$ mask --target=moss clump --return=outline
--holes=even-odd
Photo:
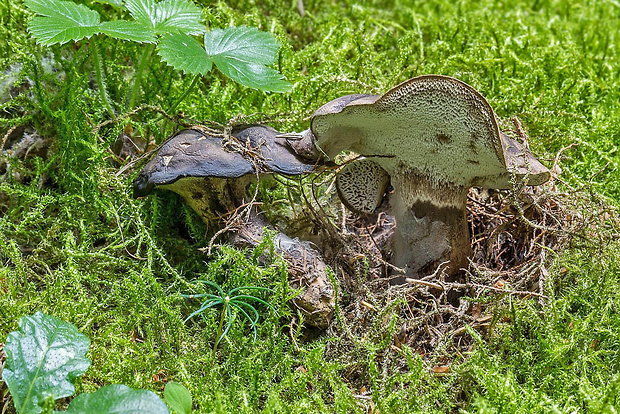
[[[71,47],[40,49],[25,32],[26,13],[20,1],[0,4],[0,66],[20,65],[9,97],[3,96],[0,105],[0,135],[22,124],[34,128],[49,144],[48,155],[15,159],[2,155],[7,164],[0,172],[0,339],[16,328],[19,317],[40,310],[71,322],[92,339],[92,365],[80,388],[89,392],[108,382],[158,391],[167,379],[182,382],[192,393],[198,412],[368,412],[445,412],[449,411],[486,412],[611,411],[618,408],[620,318],[619,275],[618,217],[613,208],[620,200],[618,163],[620,80],[618,69],[620,16],[613,2],[516,1],[436,2],[377,1],[361,4],[347,0],[343,2],[305,2],[306,16],[300,17],[295,8],[275,1],[217,3],[204,9],[208,27],[246,24],[276,33],[284,45],[277,68],[296,86],[285,96],[249,90],[210,73],[178,108],[187,118],[160,115],[181,96],[192,80],[159,63],[148,69],[140,111],[94,129],[109,119],[93,82],[87,42]],[[470,352],[455,355],[440,347],[426,356],[406,347],[394,352],[390,338],[398,326],[398,301],[377,313],[368,312],[374,334],[352,337],[348,355],[325,356],[326,349],[342,340],[340,336],[316,335],[299,327],[299,318],[287,305],[286,275],[278,262],[260,266],[255,256],[224,247],[210,259],[197,249],[208,244],[208,230],[175,196],[160,194],[141,202],[130,198],[131,168],[117,175],[128,154],[113,154],[109,149],[122,133],[152,146],[162,141],[180,122],[213,121],[225,124],[238,114],[267,113],[282,131],[306,128],[304,117],[327,101],[347,93],[381,93],[402,80],[428,72],[458,77],[481,91],[502,118],[518,116],[529,131],[533,151],[549,166],[562,148],[578,144],[562,152],[560,186],[613,206],[601,212],[603,224],[555,258],[547,279],[548,302],[542,307],[533,299],[506,298],[494,304],[493,323],[483,337],[470,330]],[[181,320],[194,308],[179,297],[197,275],[230,287],[255,283],[278,291],[273,303],[281,315],[261,323],[255,345],[247,327],[236,325],[216,355],[210,352],[216,318],[184,325]],[[107,40],[100,43],[111,101],[118,102],[126,97],[139,50],[138,46]],[[290,197],[280,184],[261,188],[279,220],[290,213],[276,202]],[[448,373],[433,373],[448,357],[453,362]],[[100,13],[116,14],[110,6],[97,4]]]

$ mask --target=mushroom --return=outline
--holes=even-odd
[[[256,177],[257,172],[261,174],[273,172],[288,175],[297,175],[313,171],[314,165],[299,159],[288,147],[285,139],[277,137],[278,132],[266,126],[253,125],[236,128],[231,135],[248,150],[246,156],[238,152],[229,152],[224,149],[222,137],[216,137],[197,129],[184,130],[170,138],[145,166],[133,183],[134,197],[146,196],[155,188],[168,190],[178,193],[207,223],[218,215],[236,210],[250,199],[247,190],[248,186]],[[289,237],[277,230],[273,239],[276,250],[289,262],[294,289],[304,288],[302,292],[292,300],[303,313],[308,324],[322,328],[327,328],[333,314],[335,302],[334,288],[328,278],[328,267],[318,251],[309,244]],[[230,237],[230,241],[237,246],[257,246],[264,235],[265,228],[274,230],[273,226],[252,206],[251,211],[244,221],[238,224]],[[251,162],[249,152],[254,158]]]
[[[349,188],[360,188],[367,184],[351,185],[356,179],[374,183],[376,187],[362,191],[362,197],[373,196],[360,204],[351,191],[339,191],[344,203],[360,212],[373,206],[371,198],[383,193],[383,181],[376,178],[368,181],[368,167],[368,160],[375,163],[389,174],[394,191],[391,204],[396,220],[396,228],[392,244],[393,264],[404,269],[409,276],[417,276],[429,271],[441,263],[448,261],[447,271],[452,274],[467,265],[471,247],[466,217],[466,202],[468,189],[473,186],[498,189],[512,188],[514,182],[522,182],[527,185],[539,185],[549,180],[550,172],[523,145],[500,132],[494,112],[483,96],[469,85],[451,77],[436,75],[425,75],[405,81],[383,95],[350,95],[339,98],[321,107],[312,117],[310,129],[294,136],[286,136],[293,148],[304,142],[307,148],[312,141],[318,148],[315,152],[332,158],[345,149],[364,156],[366,165],[362,168],[352,168],[350,174],[338,177]],[[379,204],[375,197],[374,206]]]
[[[362,214],[369,214],[373,213],[382,201],[390,182],[389,174],[377,163],[371,160],[365,159],[361,159],[348,163],[341,169],[336,178],[336,186],[339,197],[345,206],[352,211]]]

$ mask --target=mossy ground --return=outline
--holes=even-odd
[[[494,308],[497,323],[483,336],[469,330],[475,344],[468,355],[451,355],[452,365],[447,374],[434,374],[428,361],[404,346],[399,371],[375,361],[378,354],[388,352],[391,344],[380,334],[356,339],[355,359],[325,357],[326,345],[341,339],[322,334],[310,339],[304,329],[293,326],[285,270],[275,257],[270,266],[258,266],[257,257],[224,247],[209,259],[198,249],[208,244],[208,230],[178,198],[164,193],[137,202],[129,196],[133,171],[117,176],[118,167],[108,147],[130,123],[136,134],[160,142],[176,127],[148,109],[93,133],[93,127],[107,119],[93,79],[87,42],[48,49],[36,47],[25,31],[26,14],[20,0],[0,4],[0,64],[3,70],[15,63],[23,64],[17,78],[34,80],[14,99],[2,104],[0,127],[3,132],[20,123],[34,126],[51,144],[49,157],[10,162],[0,192],[0,308],[0,339],[16,328],[19,317],[40,310],[73,323],[93,341],[89,355],[93,362],[78,390],[91,391],[105,384],[116,383],[158,391],[167,379],[183,383],[193,395],[197,412],[490,412],[616,412],[620,406],[620,248],[616,215],[611,208],[608,225],[593,230],[599,236],[577,241],[554,258],[548,275],[546,307],[531,299],[501,300]],[[561,148],[577,143],[563,154],[560,188],[577,188],[581,196],[605,200],[612,208],[620,202],[619,146],[620,140],[620,8],[615,1],[396,1],[306,1],[304,18],[290,2],[265,1],[204,3],[206,23],[211,27],[245,24],[273,32],[283,41],[278,67],[295,86],[290,94],[268,94],[243,88],[213,73],[206,77],[180,108],[188,118],[224,122],[239,114],[263,113],[286,121],[273,125],[287,131],[308,127],[304,117],[329,100],[347,93],[379,93],[412,76],[431,73],[455,76],[480,90],[502,119],[518,116],[529,132],[532,149],[548,166]],[[204,321],[182,322],[197,304],[178,297],[191,289],[187,282],[200,275],[228,287],[258,284],[276,289],[272,302],[280,315],[264,312],[256,344],[247,326],[235,325],[216,355],[211,351],[217,320],[215,313]],[[108,92],[121,114],[140,47],[102,40]],[[167,109],[191,82],[154,58],[140,102]],[[347,376],[363,377],[372,400],[354,397],[362,392]],[[273,200],[288,200],[279,186],[266,190]],[[98,4],[100,12],[114,14],[110,7]]]

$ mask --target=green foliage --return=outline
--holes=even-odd
[[[21,414],[38,413],[42,411],[40,405],[48,395],[54,400],[72,395],[75,391],[74,382],[77,377],[82,375],[90,365],[90,361],[85,357],[90,341],[73,326],[56,318],[38,312],[32,316],[23,317],[20,321],[19,331],[11,332],[6,341],[5,351],[7,355],[7,363],[2,373],[2,377],[6,382],[13,397],[17,412]]]
[[[35,16],[29,23],[28,29],[41,45],[48,46],[75,41],[90,37],[97,34],[105,34],[111,37],[124,40],[153,43],[155,42],[155,31],[138,20],[136,22],[120,20],[100,22],[100,15],[95,11],[81,4],[77,4],[71,1],[59,0],[25,0],[26,7],[40,16]]]
[[[201,15],[200,10],[192,3],[182,0],[166,0],[159,2],[144,0],[127,0],[125,7],[129,12],[134,21],[119,20],[100,22],[100,14],[84,5],[64,0],[25,0],[26,6],[37,15],[29,22],[28,29],[40,44],[47,46],[81,40],[97,34],[105,34],[114,38],[144,43],[155,43],[157,35],[176,33],[199,34],[205,31],[204,26],[200,23]]]
[[[254,335],[254,341],[256,341],[257,333],[256,325],[260,316],[256,309],[250,302],[255,301],[268,307],[277,313],[275,309],[272,305],[260,298],[250,295],[237,293],[243,290],[253,290],[272,291],[272,289],[254,286],[244,286],[233,288],[225,294],[220,286],[213,282],[206,280],[199,280],[196,282],[206,284],[216,289],[218,295],[208,294],[209,293],[186,295],[182,295],[182,297],[191,298],[205,298],[199,309],[195,311],[186,318],[185,322],[197,315],[202,315],[208,309],[221,305],[220,320],[213,349],[216,350],[219,343],[226,335],[232,326],[233,318],[233,310],[237,311],[249,321]],[[226,324],[224,329],[224,321],[227,320]],[[248,314],[248,310],[252,315]]]
[[[164,400],[171,409],[178,414],[191,414],[192,408],[192,398],[190,393],[184,386],[177,382],[171,381],[166,384],[164,391]]]
[[[126,0],[126,7],[129,11],[131,15],[142,28],[150,30],[157,35],[172,34],[177,32],[195,35],[205,32],[204,26],[201,23],[201,12],[199,8],[189,1],[173,0],[164,0],[157,2],[154,0]]]
[[[251,88],[277,92],[288,92],[292,86],[275,70],[266,66],[274,63],[278,44],[272,35],[254,28],[233,27],[222,30],[218,29],[204,34],[204,50],[191,35],[197,35],[205,32],[199,7],[186,0],[127,0],[125,6],[134,21],[118,20],[100,22],[100,14],[84,5],[64,0],[25,0],[26,6],[37,15],[29,23],[28,30],[40,44],[47,46],[81,40],[99,34],[104,34],[114,38],[142,43],[155,43],[162,36],[159,53],[163,60],[178,70],[188,73],[205,75],[215,64],[222,73],[236,82]],[[145,48],[138,66],[128,106],[133,109],[141,85],[143,73],[150,64],[152,48]],[[97,44],[93,43],[93,58],[102,100],[113,117],[115,112],[108,100],[105,82]]]
[[[26,316],[20,319],[20,331],[10,333],[6,342],[7,363],[2,373],[11,393],[18,414],[25,414],[45,412],[50,413],[52,404],[47,403],[60,398],[71,396],[75,391],[74,383],[77,377],[81,376],[91,364],[85,356],[90,343],[87,337],[77,331],[76,327],[52,316],[38,312],[30,317]],[[148,412],[155,414],[168,414],[168,408],[153,392],[141,390],[133,390],[123,385],[112,385],[103,387],[93,394],[82,394],[74,399],[66,412],[71,413],[91,413],[95,414]]]
[[[550,167],[560,149],[574,143],[580,144],[561,153],[558,188],[610,203],[608,226],[588,231],[587,239],[576,239],[570,251],[557,253],[544,286],[550,298],[544,308],[530,298],[497,301],[492,325],[462,358],[440,348],[431,354],[404,348],[402,355],[390,348],[389,335],[402,326],[393,309],[379,315],[369,311],[364,315],[374,329],[366,337],[337,326],[323,335],[299,327],[296,312],[288,307],[286,271],[278,260],[260,265],[253,254],[224,247],[208,258],[201,251],[212,233],[175,195],[162,193],[141,202],[130,198],[131,173],[121,176],[107,148],[129,123],[137,136],[160,142],[178,126],[163,122],[148,108],[94,133],[92,128],[109,118],[87,75],[94,70],[89,45],[46,49],[44,57],[25,31],[29,14],[18,0],[0,3],[0,59],[3,69],[18,65],[7,87],[15,98],[2,95],[1,135],[14,126],[30,124],[54,144],[50,157],[9,161],[9,174],[0,181],[0,338],[15,330],[20,316],[40,310],[74,322],[91,340],[92,367],[81,380],[82,392],[94,392],[103,384],[123,383],[133,388],[160,389],[167,378],[183,383],[191,392],[197,412],[246,413],[371,412],[394,413],[443,412],[618,412],[620,318],[619,276],[620,246],[616,240],[599,243],[597,237],[618,234],[616,209],[620,201],[620,176],[618,166],[620,76],[618,72],[620,15],[614,2],[602,1],[435,1],[307,2],[304,18],[288,5],[273,1],[251,2],[234,1],[210,3],[202,12],[207,27],[250,25],[272,33],[283,42],[276,68],[296,83],[289,95],[264,94],[221,79],[214,70],[199,79],[177,110],[196,120],[212,120],[225,124],[236,114],[264,113],[285,120],[273,126],[285,132],[309,127],[304,117],[329,100],[348,93],[380,93],[415,74],[438,73],[458,77],[479,89],[503,119],[518,115],[529,134],[531,148]],[[281,317],[267,316],[258,323],[256,343],[246,326],[233,325],[227,335],[234,345],[224,353],[204,352],[212,347],[219,314],[207,312],[198,329],[181,318],[195,310],[179,297],[197,273],[228,291],[236,286],[259,285],[275,289],[271,302]],[[110,100],[121,103],[130,94],[140,55],[148,46],[98,36],[98,44]],[[170,109],[194,79],[147,58],[139,101]],[[300,216],[303,199],[274,183],[260,194],[265,208],[280,223]],[[128,11],[88,2],[105,22],[123,18]],[[449,374],[435,375],[431,367],[445,360],[453,361]],[[466,334],[450,341],[470,340]]]
[[[140,390],[134,390],[124,385],[109,385],[101,388],[93,393],[82,394],[73,399],[67,410],[64,412],[71,414],[107,414],[111,413],[126,414],[142,413],[157,414],[169,414],[167,406],[157,395],[150,391]]]
[[[266,66],[274,63],[279,45],[274,37],[255,28],[241,27],[229,27],[223,30],[217,28],[204,34],[204,48],[193,38],[182,33],[170,35],[164,38],[159,47],[159,55],[169,64],[179,70],[189,73],[203,75],[210,71],[214,64],[225,75],[237,82],[250,88],[276,92],[287,92],[292,88],[277,71]]]
[[[55,0],[26,0],[25,4],[31,10],[41,16],[34,17],[30,22],[29,27],[30,33],[43,45],[63,44],[73,40],[79,40],[86,37],[90,37],[98,33],[100,21],[100,17],[98,13],[81,4],[79,5],[71,1]]]

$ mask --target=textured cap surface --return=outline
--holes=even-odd
[[[358,98],[343,105],[329,103],[316,113],[310,126],[319,146],[331,157],[346,149],[369,157],[380,154],[383,158],[376,160],[390,172],[399,167],[414,169],[438,182],[448,182],[466,186],[482,177],[493,176],[506,172],[506,164],[495,115],[488,103],[476,90],[461,81],[446,76],[428,75],[414,78],[395,87],[378,99]],[[337,112],[329,112],[327,108],[336,108]]]
[[[362,159],[351,162],[342,168],[336,179],[336,186],[339,197],[345,206],[351,210],[359,213],[372,214],[381,203],[381,202],[390,182],[389,174],[377,163],[371,160]]]
[[[508,189],[512,188],[513,175],[517,182],[521,182],[525,181],[527,185],[537,186],[549,181],[551,175],[549,169],[536,159],[530,151],[522,144],[500,131],[500,135],[504,157],[506,161],[506,172],[495,176],[484,177],[478,182],[472,184],[486,188],[503,189]]]
[[[226,151],[222,144],[223,138],[209,135],[199,130],[190,129],[181,131],[164,143],[158,152],[145,166],[134,182],[134,196],[139,197],[150,193],[154,186],[174,183],[178,180],[187,177],[204,177],[237,178],[247,174],[255,174],[254,165],[240,153]],[[311,171],[314,165],[303,161],[287,148],[285,139],[276,139],[277,131],[269,127],[255,125],[253,126],[241,127],[233,131],[232,135],[254,152],[261,154],[265,161],[266,167],[273,172],[290,175],[296,175]]]

